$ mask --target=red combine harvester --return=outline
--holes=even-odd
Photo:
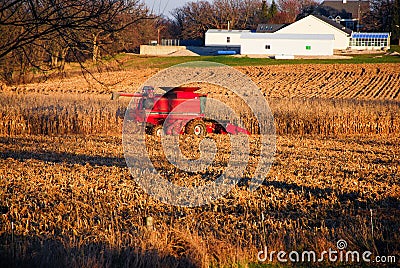
[[[200,89],[199,87],[184,87],[166,88],[166,94],[154,94],[154,89],[151,87],[144,87],[142,93],[134,93],[114,92],[111,99],[116,99],[122,96],[134,98],[134,108],[129,108],[127,114],[127,119],[146,124],[146,133],[153,135],[160,136],[163,131],[168,135],[175,135],[184,133],[199,136],[203,136],[207,133],[226,134],[250,134],[247,130],[234,125],[228,122],[219,122],[205,118],[205,112],[207,96],[194,92]]]

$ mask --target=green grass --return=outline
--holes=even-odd
[[[396,52],[400,53],[400,45],[391,45],[390,53],[391,52]]]
[[[382,54],[376,54],[354,55],[352,59],[306,59],[284,60],[278,60],[266,58],[232,57],[234,56],[200,56],[178,57],[166,57],[127,55],[118,55],[118,59],[124,62],[123,66],[126,68],[158,68],[162,69],[181,63],[192,61],[208,61],[220,63],[231,66],[246,66],[269,65],[294,64],[352,64],[375,63],[400,63],[400,56],[394,56],[386,55]]]

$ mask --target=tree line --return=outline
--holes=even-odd
[[[325,15],[326,11],[320,0],[272,0],[270,4],[264,0],[201,0],[186,3],[185,5],[174,10],[172,14],[174,18],[173,22],[176,28],[175,32],[179,38],[186,39],[203,38],[205,31],[210,28],[222,29],[226,29],[229,20],[231,28],[240,29],[255,29],[259,23],[284,24],[291,23],[310,14]],[[370,10],[363,15],[361,22],[363,26],[362,30],[368,32],[392,32],[392,39],[399,39],[400,35],[400,0],[370,0]]]
[[[392,32],[392,39],[398,41],[400,46],[400,0],[371,0],[370,3],[371,7],[370,12],[366,14],[362,21],[367,31],[388,32]]]
[[[228,27],[228,21],[231,28],[236,29],[255,29],[259,23],[289,23],[294,22],[301,11],[312,5],[318,5],[318,2],[314,0],[273,0],[271,4],[264,0],[215,0],[211,1],[201,0],[187,3],[183,6],[175,9],[172,13],[175,32],[178,37],[184,39],[190,39],[203,38],[205,31],[210,28],[225,29]]]

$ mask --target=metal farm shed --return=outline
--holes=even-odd
[[[260,54],[269,55],[280,55],[285,54],[285,55],[308,56],[328,56],[333,55],[334,41],[334,34],[290,34],[268,33],[243,33],[241,36],[241,54],[254,55]]]

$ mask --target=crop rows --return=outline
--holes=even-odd
[[[249,75],[252,79],[261,89],[267,98],[290,98],[295,97],[318,98],[351,99],[374,100],[400,100],[400,71],[397,64],[387,64],[375,65],[371,64],[361,65],[351,65],[304,65],[284,66],[240,67],[239,70]]]
[[[400,101],[400,72],[397,64],[324,64],[318,65],[306,64],[302,65],[282,65],[237,67],[238,70],[248,75],[260,88],[267,98],[291,98],[295,97],[304,98],[353,99],[366,100],[391,100]],[[96,79],[104,83],[98,84],[92,77],[87,77],[86,81],[83,77],[68,77],[61,80],[49,80],[39,84],[28,84],[3,89],[3,91],[12,91],[22,93],[32,92],[41,93],[75,93],[108,94],[112,91],[123,91],[134,92],[144,82],[158,71],[157,69],[144,69],[138,70],[131,69],[127,70],[96,74]]]

